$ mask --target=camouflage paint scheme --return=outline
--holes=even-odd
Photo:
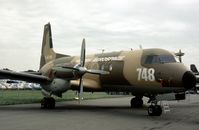
[[[111,72],[107,75],[85,74],[83,77],[84,83],[83,81],[84,91],[97,92],[95,91],[118,92],[129,92],[136,96],[147,96],[173,92],[177,93],[180,92],[184,92],[188,87],[184,85],[182,80],[185,73],[190,71],[182,63],[174,62],[149,64],[145,64],[147,56],[154,55],[156,56],[163,55],[174,57],[173,53],[166,50],[160,49],[142,49],[138,50],[104,53],[91,55],[86,55],[85,68],[90,69],[102,70]],[[78,77],[73,70],[60,67],[60,65],[63,66],[73,67],[80,62],[80,56],[72,56],[56,53],[54,52],[53,47],[51,29],[50,24],[46,24],[44,27],[44,31],[39,72],[37,74],[29,73],[13,72],[2,70],[0,72],[0,78],[5,78],[25,80],[25,81],[32,82],[40,83],[43,89],[48,92],[57,96],[61,96],[62,93],[70,89],[79,91],[79,81]],[[192,88],[194,84],[188,88]]]
[[[104,91],[109,92],[113,91],[124,92],[130,92],[134,95],[148,95],[161,93],[180,92],[186,91],[182,83],[183,74],[189,70],[182,63],[176,62],[170,63],[148,64],[144,63],[148,55],[165,55],[174,57],[174,54],[166,50],[155,48],[157,49],[144,49],[129,51],[125,51],[105,53],[100,54],[88,55],[86,57],[86,62],[85,66],[89,69],[96,69],[108,71],[111,73],[109,75],[105,75],[85,74],[83,78],[84,80],[84,91],[93,91],[91,92],[100,91]],[[50,27],[48,24],[44,27],[48,30],[44,34],[44,40],[47,39],[48,41],[44,42],[43,40],[43,44],[45,43],[47,44],[43,47],[46,52],[42,52],[41,63],[43,63],[41,66],[40,72],[44,75],[52,79],[56,77],[64,78],[73,76],[63,70],[62,68],[54,70],[57,65],[64,65],[72,67],[79,63],[79,56],[67,56],[61,55],[64,57],[57,57],[57,54],[53,51]],[[145,79],[138,80],[138,68],[141,69],[146,68],[144,69],[150,68],[154,69],[155,73],[154,72],[155,80],[151,81],[150,80],[146,81]],[[79,80],[71,80],[71,88],[69,89],[75,90],[79,90]],[[48,33],[51,40],[48,39]],[[44,64],[42,60],[45,60]]]

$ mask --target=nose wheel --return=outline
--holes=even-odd
[[[157,105],[158,103],[157,99],[156,101],[156,96],[153,96],[149,99],[148,103],[152,103],[151,104],[148,108],[148,115],[151,116],[160,116],[162,113],[162,107],[159,105]]]
[[[162,107],[159,105],[150,105],[148,108],[148,115],[151,116],[160,116],[162,113]]]
[[[44,97],[41,101],[41,109],[54,109],[55,107],[55,99],[52,97]]]

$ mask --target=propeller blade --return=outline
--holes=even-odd
[[[81,103],[83,96],[83,78],[80,78],[79,89],[80,89],[79,92],[79,105]]]
[[[86,51],[85,44],[85,39],[83,39],[82,44],[81,50],[80,61],[80,66],[83,67],[84,67],[85,61],[85,55]]]
[[[95,74],[102,75],[106,75],[111,73],[107,71],[98,70],[90,69],[86,71],[86,73]]]
[[[79,69],[77,68],[65,66],[58,66],[56,67],[61,67],[67,69],[76,70],[74,71],[79,71]]]

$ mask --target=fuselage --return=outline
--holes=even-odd
[[[182,92],[194,86],[194,79],[188,69],[184,64],[177,62],[174,55],[170,52],[166,50],[160,49],[140,49],[142,50],[125,51],[105,53],[100,54],[88,55],[86,56],[86,60],[85,67],[88,69],[92,69],[103,70],[111,73],[107,75],[103,75],[85,74],[83,78],[84,80],[84,91],[104,91],[109,92],[113,91],[126,92],[130,92],[135,95],[136,94],[145,95],[149,94],[162,93],[178,92]],[[44,75],[50,78],[54,78],[56,77],[68,80],[68,73],[65,73],[66,70],[60,69],[60,71],[56,69],[56,73],[54,69],[58,65],[63,65],[67,66],[72,67],[79,63],[79,56],[74,56],[72,57],[65,57],[59,58],[49,62],[41,68],[40,72]],[[71,89],[78,90],[79,80],[71,80]]]

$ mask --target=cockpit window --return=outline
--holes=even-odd
[[[171,55],[149,55],[146,57],[145,64],[151,64],[166,63],[172,63],[176,62],[175,58]]]

